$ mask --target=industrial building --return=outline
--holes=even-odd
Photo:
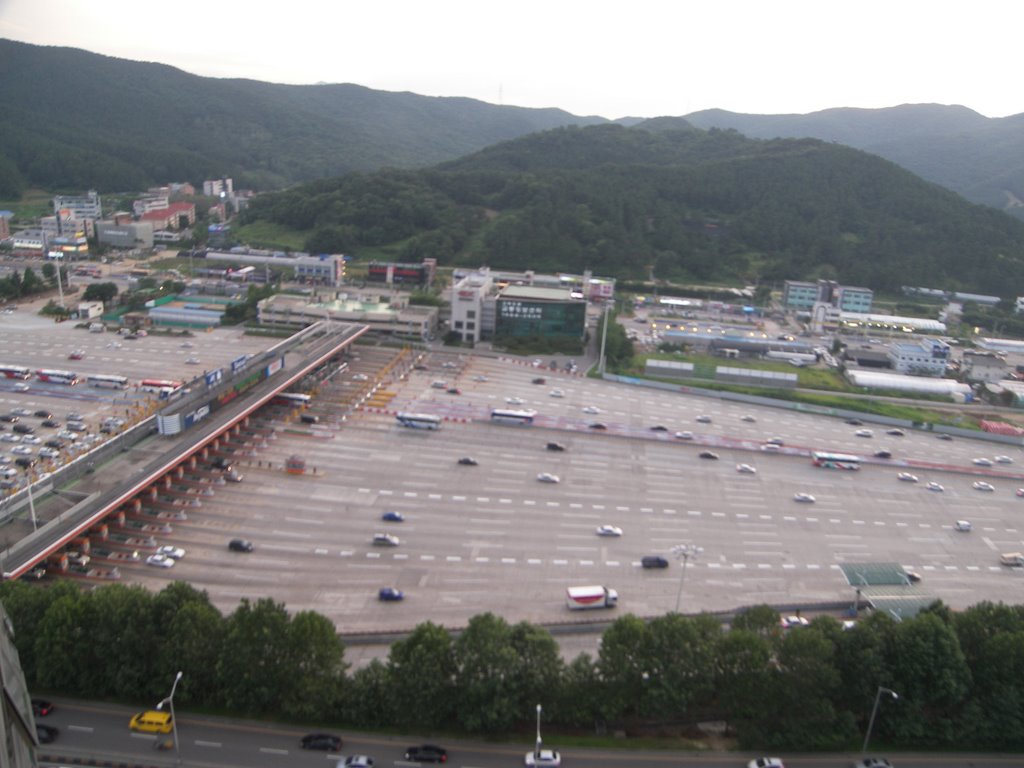
[[[148,222],[118,223],[102,221],[96,223],[96,233],[99,244],[117,248],[133,249],[138,248],[152,248],[154,243],[154,232],[153,225]]]
[[[258,320],[263,325],[294,326],[302,327],[323,320],[360,323],[379,333],[423,340],[433,338],[437,331],[439,311],[437,307],[413,305],[396,298],[389,301],[367,297],[358,299],[341,298],[322,302],[311,301],[307,298],[293,295],[277,294],[258,303]]]
[[[586,301],[581,298],[574,298],[570,290],[559,288],[544,288],[529,286],[508,286],[496,296],[494,339],[535,337],[548,338],[583,339],[586,327]]]
[[[873,300],[873,290],[865,288],[840,285],[834,281],[820,280],[813,282],[794,281],[786,280],[783,286],[783,304],[787,310],[809,310],[820,304],[826,304],[844,312],[870,312]]]
[[[249,249],[234,249],[230,251],[210,250],[193,254],[187,251],[179,252],[179,257],[204,258],[208,261],[243,265],[266,266],[276,269],[293,269],[296,280],[331,286],[341,286],[345,275],[345,257],[340,254],[326,254],[312,255],[305,253],[290,253]]]
[[[941,340],[933,338],[928,338],[917,341],[896,342],[889,347],[889,358],[892,369],[897,373],[939,377],[944,375],[950,360],[950,346]]]

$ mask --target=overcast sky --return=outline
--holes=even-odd
[[[681,115],[710,107],[759,114],[804,113],[834,107],[880,108],[908,103],[960,104],[992,118],[1024,112],[1019,63],[1024,4],[1014,0],[687,0],[519,0],[512,2],[477,0],[247,0],[175,0],[155,3],[123,0],[0,0],[0,37],[41,45],[69,46],[124,59],[165,63],[200,76],[252,79],[280,83],[354,83],[381,90],[473,98],[496,104],[560,108],[575,114],[607,117]]]

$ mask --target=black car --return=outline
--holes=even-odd
[[[656,425],[651,427],[650,426],[650,430],[656,432],[666,432],[669,430],[663,425]]]
[[[550,451],[565,451],[565,446],[559,443],[555,442],[548,442],[546,445],[546,449]]]
[[[704,459],[715,460],[719,459],[718,454],[710,451],[703,451],[699,453],[699,458]]]
[[[53,712],[54,708],[51,702],[45,700],[33,698],[31,701],[33,715],[37,717],[43,717],[47,716]]]
[[[33,415],[36,417],[43,419],[49,419],[53,418],[53,414],[51,412],[44,410],[36,410]]]
[[[599,430],[607,430],[607,425],[603,423],[599,422],[595,422],[588,425],[590,429]]]
[[[663,568],[667,568],[669,563],[666,558],[659,556],[644,556],[641,560],[642,567],[646,569]]]
[[[254,551],[254,546],[251,541],[240,539],[232,539],[228,545],[228,549],[232,551],[250,553]]]
[[[19,421],[19,417],[17,415],[9,414],[0,414],[0,421],[10,423],[14,423]]]
[[[14,464],[23,469],[30,469],[37,463],[37,459],[33,457],[19,456],[14,460]]]
[[[64,448],[64,441],[58,438],[55,438],[45,441],[44,446],[56,449],[60,449]]]
[[[429,744],[414,746],[407,749],[404,756],[406,761],[417,762],[443,763],[447,761],[447,751],[440,746]]]
[[[36,723],[37,740],[41,744],[48,744],[54,742],[57,738],[59,734],[59,729],[53,726]]]
[[[537,377],[532,380],[532,383],[538,385],[542,385],[546,383],[546,379],[542,377]]]
[[[846,420],[845,424],[856,426],[863,426],[863,421],[859,419],[855,418],[851,418]]]
[[[41,426],[49,428],[56,428],[61,426],[59,421],[49,418],[41,422]]]
[[[887,450],[880,450],[874,453],[874,457],[884,459],[888,459],[892,458],[892,453]]]
[[[15,424],[12,428],[13,432],[18,434],[29,435],[34,434],[34,428],[26,424]]]
[[[223,457],[217,457],[212,460],[211,465],[214,469],[229,471],[233,468],[230,459]]]
[[[340,750],[342,746],[342,738],[334,735],[319,733],[313,733],[305,736],[299,741],[302,749],[323,750],[335,752]]]
[[[463,457],[458,460],[457,464],[462,465],[473,466],[477,466],[478,462],[474,458],[470,457]]]
[[[905,436],[905,432],[901,429],[897,428],[893,428],[886,431],[887,436],[888,435],[901,437]]]

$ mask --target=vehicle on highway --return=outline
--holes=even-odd
[[[707,415],[698,415],[695,420],[699,423],[712,423],[712,418]]]
[[[59,735],[59,730],[57,727],[44,724],[36,723],[35,725],[38,744],[49,744],[54,742]]]
[[[875,458],[886,459],[892,459],[892,454],[889,450],[883,449],[877,451],[873,454]]]
[[[982,457],[972,459],[972,464],[979,466],[989,467],[993,466],[993,463],[990,459]]]
[[[599,408],[595,406],[589,405],[582,408],[582,412],[586,414],[593,415],[598,414],[601,412]]]
[[[786,768],[781,758],[777,757],[760,757],[750,761],[747,765],[747,768]]]
[[[914,584],[918,583],[922,580],[922,576],[918,573],[914,571],[910,570],[905,570],[904,573],[909,583]]]
[[[756,422],[756,418],[751,415],[747,414],[741,417],[741,420],[745,422],[752,423]]]
[[[524,760],[524,764],[529,767],[544,768],[558,768],[561,764],[560,754],[557,750],[545,749],[531,751],[526,753]]]
[[[191,356],[186,359],[186,364],[192,365],[196,365],[201,364],[201,360],[195,356]]]
[[[1024,497],[1024,488],[1018,488],[1016,491],[1016,495],[1019,497]]]
[[[174,560],[182,559],[186,555],[186,551],[183,548],[170,545],[165,545],[158,548],[157,553],[159,555],[163,555]]]
[[[954,439],[953,436],[947,433],[941,433],[936,437],[940,440],[947,441],[951,441]]]
[[[374,533],[372,540],[372,544],[376,546],[397,546],[400,544],[400,540],[396,535],[385,533]]]
[[[772,437],[767,440],[765,444],[767,445],[784,446],[784,440],[780,437]]]
[[[642,557],[641,562],[641,566],[646,569],[660,569],[667,568],[669,564],[667,559],[661,556],[652,555]]]
[[[300,747],[303,749],[333,751],[339,751],[342,745],[342,738],[335,735],[320,733],[313,733],[303,736],[300,740]]]
[[[34,716],[39,717],[44,717],[50,715],[54,710],[54,706],[50,701],[36,698],[31,698],[31,704]]]
[[[459,465],[472,466],[478,466],[478,461],[471,457],[460,457],[457,462]]]
[[[557,388],[553,389],[549,392],[549,396],[555,398],[563,398],[564,394],[563,390]]]
[[[506,404],[515,405],[519,405],[524,404],[525,401],[521,398],[517,397],[507,397],[505,400]]]
[[[431,744],[425,744],[421,745],[413,746],[407,749],[404,755],[405,760],[414,762],[445,763],[448,757],[447,752],[443,747]]]
[[[701,451],[697,456],[702,459],[713,460],[719,460],[719,455],[711,451]]]
[[[742,464],[737,464],[736,468],[737,472],[741,473],[750,474],[756,474],[757,471],[756,468],[749,464],[741,463]]]
[[[11,410],[11,414],[19,417],[32,415],[32,411],[26,408],[22,407],[18,407]]]
[[[365,755],[349,755],[339,764],[339,768],[371,768],[374,766],[375,762],[373,758]]]
[[[588,424],[588,429],[601,430],[607,430],[607,425],[601,422],[595,422]]]
[[[1024,553],[1016,552],[1006,553],[1000,555],[1000,564],[1005,566],[1016,567],[1024,567]]]
[[[478,382],[484,382],[488,381],[488,380],[487,376],[480,374],[478,374],[473,377],[473,381]]]
[[[379,590],[378,595],[378,599],[385,602],[394,601],[402,601],[404,598],[404,593],[396,588],[390,587],[384,587]]]
[[[771,443],[765,443],[760,446],[760,450],[767,452],[778,452],[782,449],[779,445]]]
[[[1011,457],[1003,455],[999,455],[994,457],[994,462],[1002,464],[1009,464],[1013,463],[1013,459]]]
[[[814,496],[808,493],[802,492],[797,492],[793,497],[795,501],[805,503],[814,503],[816,500]]]
[[[597,536],[610,537],[618,537],[622,536],[623,530],[619,527],[607,524],[599,526],[596,530]]]
[[[360,381],[360,382],[368,380],[368,375],[363,373],[357,373],[352,376],[352,381]]]
[[[546,445],[546,450],[552,451],[561,452],[566,450],[564,445],[560,443],[556,442],[548,442]]]
[[[560,482],[560,478],[556,475],[549,473],[544,472],[537,475],[537,480],[541,482],[548,483],[552,483],[556,484]]]
[[[533,379],[532,379],[531,383],[537,385],[542,385],[546,384],[546,379],[542,377],[537,377]]]
[[[855,436],[865,438],[873,438],[873,431],[870,429],[859,429],[855,432]]]
[[[972,525],[969,521],[965,520],[957,520],[953,526],[955,531],[962,532],[970,532],[972,529]]]
[[[228,545],[228,549],[231,551],[250,553],[254,551],[254,546],[252,542],[244,539],[232,539]]]
[[[975,490],[987,492],[991,492],[995,490],[994,486],[988,482],[982,481],[977,481],[972,484],[972,486]]]
[[[896,436],[900,437],[905,436],[904,430],[897,428],[893,428],[885,431],[887,435]]]
[[[164,554],[153,554],[146,558],[146,563],[151,566],[163,568],[170,568],[174,566],[176,562],[176,560]]]
[[[875,757],[865,757],[854,763],[854,768],[892,768],[892,764],[888,759]]]
[[[862,426],[864,422],[862,420],[855,418],[850,418],[845,421],[846,425],[858,426]]]
[[[655,425],[650,427],[650,431],[659,432],[667,432],[668,430],[666,426],[660,425]]]
[[[133,731],[167,734],[171,733],[173,729],[173,719],[169,712],[157,710],[147,710],[136,714],[130,719],[129,728]]]
[[[918,483],[918,477],[911,473],[905,472],[900,472],[897,476],[899,481],[914,483]]]
[[[944,492],[944,487],[940,484],[936,482],[932,481],[927,484],[926,487],[927,490],[937,492]]]
[[[690,431],[679,431],[674,434],[675,439],[686,440],[691,440],[694,438],[694,434]]]
[[[451,387],[447,389],[447,393],[453,395],[462,395],[462,390],[457,387]]]
[[[382,514],[381,520],[385,521],[392,522],[403,522],[405,518],[403,514],[397,511],[387,511]]]

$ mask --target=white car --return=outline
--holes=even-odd
[[[14,391],[22,392],[26,392],[30,390],[30,385],[20,382],[14,385]]]
[[[991,492],[995,490],[994,486],[992,484],[982,481],[977,481],[973,483],[972,487],[976,490],[987,492]],[[14,450],[17,452],[17,449]]]
[[[41,438],[31,435],[26,435],[22,437],[22,444],[38,445],[42,443]]]
[[[352,381],[367,381],[369,377],[365,374],[361,373],[356,374],[352,376]]]
[[[798,502],[809,503],[813,503],[816,501],[814,496],[808,493],[801,492],[794,494],[794,500]]]
[[[756,422],[756,418],[751,415],[748,414],[741,417],[741,420],[745,422],[752,423]]]
[[[375,533],[371,542],[376,546],[398,546],[400,543],[399,537],[386,533]]]
[[[172,568],[175,564],[175,559],[163,554],[153,554],[146,559],[147,565],[163,568]]]
[[[553,389],[549,392],[549,396],[555,398],[561,398],[565,396],[563,390],[555,388],[557,389]]]
[[[860,429],[855,432],[855,436],[865,438],[869,438],[873,437],[873,431],[869,429]]]
[[[194,344],[188,341],[187,341],[180,343],[180,347],[183,348],[189,349],[193,348]]]
[[[926,487],[927,490],[935,492],[944,492],[944,487],[940,484],[936,482],[929,482]]]
[[[509,397],[504,401],[508,404],[513,405],[520,405],[524,404],[524,400],[518,397]]]
[[[174,560],[178,560],[184,557],[187,552],[182,548],[169,545],[163,545],[157,551],[157,555],[163,555]]]
[[[1009,464],[1013,463],[1013,459],[1011,457],[1003,455],[999,455],[994,457],[994,462],[1002,464]]]
[[[707,415],[698,415],[695,420],[699,423],[712,423],[712,418]]]
[[[32,411],[26,408],[21,407],[11,409],[11,413],[18,416],[32,416]]]
[[[810,624],[809,620],[804,617],[796,615],[791,615],[780,618],[780,625],[786,629],[797,627],[805,627]]]
[[[537,475],[537,480],[541,482],[558,484],[560,482],[560,478],[556,475],[549,473],[544,472]]]
[[[750,761],[747,765],[747,768],[785,768],[784,764],[781,758],[775,757],[761,757]]]
[[[994,466],[992,460],[982,457],[974,458],[972,461],[973,465],[988,467]]]
[[[48,447],[44,447],[39,450],[39,456],[42,458],[57,458],[60,456],[60,452],[53,448]]]
[[[582,409],[583,413],[592,415],[600,413],[600,409],[594,406],[587,406]]]
[[[597,536],[612,537],[618,537],[622,536],[622,528],[608,524],[599,526],[596,530]]]
[[[691,440],[694,438],[694,434],[690,431],[679,431],[674,434],[674,438],[682,440]]]
[[[488,381],[488,379],[485,375],[479,374],[478,374],[473,377],[473,381],[478,382],[484,382]]]
[[[906,472],[900,472],[898,475],[898,480],[905,482],[916,483],[918,482],[918,477],[910,473]]]
[[[527,752],[524,759],[524,764],[529,767],[544,768],[556,768],[561,765],[559,752],[555,750],[545,749]]]
[[[32,455],[34,450],[30,447],[22,445],[18,445],[11,448],[11,453],[17,455]]]
[[[11,433],[0,434],[0,441],[14,443],[20,443],[22,439],[22,436],[17,434]]]
[[[966,520],[957,520],[953,526],[955,531],[962,532],[969,532],[972,530],[972,526],[970,522]]]
[[[191,356],[185,360],[186,364],[193,365],[197,365],[201,363],[200,358],[193,356]]]
[[[757,471],[756,468],[749,464],[741,463],[736,466],[736,470],[740,473],[751,474],[756,474]]]

